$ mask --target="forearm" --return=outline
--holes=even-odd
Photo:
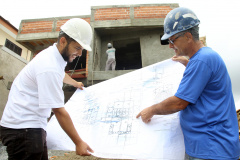
[[[53,110],[53,111],[59,123],[62,128],[71,139],[74,143],[76,145],[77,145],[82,142],[82,140],[78,134],[74,126],[70,116],[66,110],[64,109],[66,108],[56,108],[54,109]]]
[[[70,85],[75,86],[77,85],[77,81],[73,79],[66,73],[65,74],[65,78],[64,76],[63,82]]]
[[[82,90],[84,86],[82,82],[78,82],[70,77],[66,72],[65,75],[63,82],[73,86]]]
[[[151,118],[155,115],[165,115],[174,113],[179,111],[185,108],[186,108],[189,103],[190,102],[185,101],[174,96],[172,96],[161,102],[153,105],[142,110],[136,117],[137,118],[141,117],[143,122],[147,123],[151,121]]]
[[[152,106],[151,107],[153,111],[154,115],[165,115],[174,113],[179,111],[182,110],[187,107],[188,103],[189,102],[180,99],[174,96],[173,96],[171,97],[170,97],[159,103],[155,104]]]

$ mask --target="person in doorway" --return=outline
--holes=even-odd
[[[106,62],[106,70],[105,68],[106,71],[111,70],[115,70],[116,65],[115,54],[116,49],[114,48],[113,47],[111,43],[108,43],[107,45],[108,49],[107,49],[106,53],[108,56],[108,58]]]
[[[186,66],[182,80],[177,91],[174,96],[172,96],[157,104],[155,104],[142,110],[136,117],[141,117],[142,121],[146,123],[149,123],[154,115],[165,115],[174,113],[180,111],[180,125],[181,125],[184,137],[185,149],[185,160],[190,160],[213,159],[218,160],[222,159],[226,160],[237,160],[239,157],[239,133],[237,116],[233,97],[231,81],[225,63],[217,52],[208,47],[204,47],[199,38],[199,20],[193,11],[187,8],[180,7],[174,9],[167,14],[164,24],[164,34],[161,38],[162,44],[169,43],[169,48],[171,48],[175,51],[176,55],[172,57],[172,60],[177,61]],[[185,56],[189,57],[189,61],[186,57]]]
[[[9,95],[7,103],[5,107],[1,121],[1,139],[7,150],[9,160],[17,159],[26,160],[48,160],[46,133],[47,121],[52,109],[62,128],[76,145],[76,154],[87,156],[91,155],[92,150],[89,145],[82,140],[78,134],[74,126],[70,116],[64,107],[64,103],[63,82],[78,88],[83,89],[83,83],[76,81],[64,72],[67,62],[72,62],[76,57],[81,56],[83,48],[91,52],[92,28],[85,20],[78,18],[69,19],[63,26],[62,24],[57,43],[54,44],[41,52],[30,61],[18,75],[13,82]]]

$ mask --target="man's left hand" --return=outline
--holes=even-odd
[[[81,82],[77,82],[75,86],[74,87],[78,88],[82,90],[83,90],[84,84]]]

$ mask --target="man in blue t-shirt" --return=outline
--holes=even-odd
[[[176,94],[159,103],[149,107],[140,112],[137,116],[142,118],[143,122],[148,123],[154,115],[164,115],[174,113],[180,111],[180,122],[183,132],[186,152],[185,157],[186,160],[199,160],[203,159],[228,160],[237,160],[239,156],[239,130],[235,106],[232,91],[231,81],[225,64],[219,54],[208,47],[204,47],[204,46],[199,39],[199,30],[198,26],[200,22],[194,12],[186,8],[178,7],[167,14],[164,24],[164,34],[162,38],[162,44],[167,44],[169,41],[169,47],[173,49],[176,54],[172,59],[181,63],[186,66],[184,74]]]

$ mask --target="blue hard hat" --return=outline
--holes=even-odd
[[[164,44],[168,44],[168,38],[178,33],[189,29],[200,24],[200,20],[197,17],[193,11],[187,8],[182,7],[178,7],[169,12],[166,17],[164,21],[164,34],[161,38],[161,42],[164,46]]]

